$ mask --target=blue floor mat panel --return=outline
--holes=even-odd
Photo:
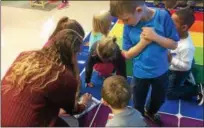
[[[103,81],[102,78],[100,78],[96,72],[93,72],[91,81],[93,82],[94,86],[93,88],[87,87],[86,88],[85,81],[85,73],[84,71],[81,75],[82,84],[81,88],[81,92],[82,94],[87,93],[91,93],[93,96],[94,97],[100,100],[101,98],[101,90]]]
[[[169,113],[174,114],[178,114],[179,112],[179,100],[173,100],[169,101],[171,100],[166,100],[162,107],[160,109],[161,112]]]
[[[77,61],[80,73],[81,71],[82,73],[82,71],[86,65],[87,60],[89,53],[87,52],[80,52],[77,57]]]
[[[200,106],[198,106],[198,103],[194,101],[185,101],[181,100],[181,113],[184,117],[185,116],[198,119],[203,120],[204,120],[204,105]]]

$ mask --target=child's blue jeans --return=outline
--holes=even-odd
[[[170,100],[182,99],[186,100],[192,98],[192,97],[197,95],[198,93],[198,86],[195,86],[190,83],[189,82],[187,86],[185,83],[184,83],[186,79],[189,75],[191,71],[191,70],[187,71],[169,71],[169,84],[167,92],[167,98]]]

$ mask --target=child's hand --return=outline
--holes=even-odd
[[[154,30],[153,28],[149,27],[143,27],[142,30],[143,30],[142,33],[141,33],[144,38],[148,40],[155,41],[157,40],[158,35]]]
[[[126,51],[122,50],[121,53],[124,58],[126,58]]]
[[[140,37],[140,42],[145,44],[146,45],[150,45],[148,44],[152,43],[152,41],[147,39],[146,40],[143,34],[141,34]]]
[[[92,88],[93,87],[94,87],[93,83],[89,82],[91,83],[87,83],[87,86]]]

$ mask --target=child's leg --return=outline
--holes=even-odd
[[[183,86],[179,86],[177,89],[179,96],[178,98],[186,100],[191,99],[193,96],[197,96],[198,95],[200,91],[199,90],[199,86],[190,85],[187,85]]]
[[[163,74],[162,76],[152,79],[151,82],[152,89],[151,94],[151,99],[149,101],[147,108],[147,113],[151,115],[152,115],[156,114],[164,102],[165,100],[165,95],[166,89],[168,85],[168,73]]]
[[[167,98],[170,99],[178,99],[182,97],[182,95],[184,95],[183,91],[180,86],[182,86],[185,80],[189,75],[190,71],[183,72],[177,71],[169,71],[169,84],[167,92]]]
[[[133,96],[134,108],[141,112],[142,115],[144,115],[144,107],[146,100],[147,95],[149,88],[150,84],[148,79],[145,79],[133,78],[134,81],[132,82],[135,84],[133,88]]]

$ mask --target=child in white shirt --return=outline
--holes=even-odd
[[[188,32],[189,29],[195,21],[194,13],[192,9],[188,7],[179,10],[175,12],[172,16],[172,18],[175,24],[180,37],[180,41],[178,42],[178,46],[175,50],[171,50],[169,54],[168,53],[170,63],[169,72],[169,85],[168,89],[167,94],[168,99],[188,99],[192,97],[193,96],[198,96],[199,98],[199,104],[203,104],[204,101],[203,92],[202,86],[184,85],[184,82],[191,72],[192,65],[194,56],[195,48],[189,33]]]

